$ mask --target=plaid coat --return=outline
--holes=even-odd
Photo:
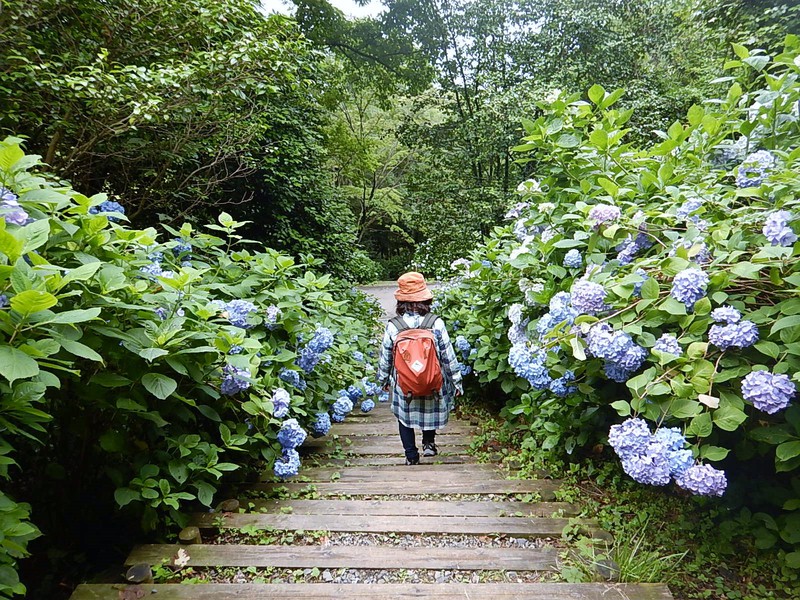
[[[442,390],[430,396],[413,398],[408,403],[397,383],[396,373],[393,366],[393,347],[398,331],[396,326],[390,322],[387,324],[381,347],[378,372],[378,380],[383,388],[389,383],[392,394],[392,412],[404,426],[426,430],[435,430],[445,426],[449,418],[449,412],[453,409],[456,391],[462,392],[462,379],[460,367],[443,320],[437,317],[433,327],[433,332],[437,341],[439,362],[442,368],[443,382]],[[410,328],[418,328],[424,317],[413,313],[402,317]]]

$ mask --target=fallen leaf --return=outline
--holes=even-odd
[[[128,586],[123,589],[119,591],[119,600],[138,600],[145,597],[147,594],[147,592],[142,586],[137,585],[133,586]]]
[[[181,568],[186,566],[190,562],[190,557],[184,548],[180,548],[177,553],[173,558],[173,562],[174,566]]]
[[[709,407],[714,409],[718,408],[720,403],[720,399],[716,397],[704,394],[700,394],[698,397],[699,402]]]

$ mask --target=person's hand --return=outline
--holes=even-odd
[[[456,397],[464,395],[462,394],[464,393],[460,390],[456,389]]]

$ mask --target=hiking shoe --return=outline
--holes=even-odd
[[[435,456],[439,453],[435,443],[429,443],[423,445],[423,456],[430,457]]]
[[[410,459],[406,458],[406,460],[405,464],[408,465],[417,465],[420,463],[420,459],[418,458],[414,459]]]

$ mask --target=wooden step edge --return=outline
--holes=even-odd
[[[524,599],[529,600],[674,600],[666,584],[546,583],[518,584],[502,583],[454,584],[270,584],[229,584],[209,583],[200,585],[168,584],[152,584],[139,587],[147,596],[163,600],[231,600],[280,599],[329,600],[339,598],[380,598],[384,600],[406,600],[410,598],[461,600],[468,598],[472,600]],[[70,600],[119,600],[125,585],[85,584],[78,586]]]
[[[126,565],[145,564],[154,566],[164,564],[173,565],[180,549],[184,567],[255,567],[339,569],[343,568],[393,570],[405,569],[485,571],[556,571],[559,551],[554,548],[518,548],[480,547],[470,548],[448,547],[407,547],[380,545],[362,546],[299,546],[273,545],[155,545],[136,546],[126,560]]]

